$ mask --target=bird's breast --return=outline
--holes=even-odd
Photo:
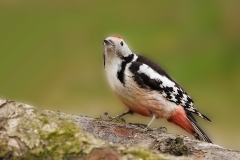
[[[121,101],[129,108],[133,111],[141,115],[146,116],[152,117],[153,113],[154,114],[159,118],[166,118],[170,117],[173,112],[174,112],[176,107],[177,107],[175,103],[169,101],[164,97],[161,95],[159,91],[150,90],[145,88],[142,88],[134,81],[132,73],[127,70],[126,69],[125,76],[125,86],[121,85],[118,89],[114,91]]]
[[[128,69],[130,65],[131,64],[127,65],[124,74],[124,84],[120,82],[120,81],[117,77],[118,68],[120,68],[116,65],[119,63],[115,62],[114,61],[114,65],[111,63],[106,63],[105,68],[105,70],[108,81],[111,88],[121,101],[130,109],[136,113],[141,114],[139,115],[147,116],[151,117],[154,113],[155,114],[157,118],[169,118],[174,111],[176,107],[177,107],[175,103],[169,101],[164,97],[161,95],[159,91],[150,90],[146,88],[142,88],[135,82],[133,77],[134,77],[133,73]]]

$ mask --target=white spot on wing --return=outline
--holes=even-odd
[[[186,109],[190,111],[192,112],[195,112],[195,109],[193,107],[190,107]]]
[[[162,92],[162,96],[166,97],[168,95],[164,92]]]
[[[162,92],[162,96],[165,97],[167,97],[168,100],[177,103],[179,103],[184,106],[190,111],[195,113],[195,109],[191,106],[193,106],[193,103],[187,98],[191,98],[185,93],[185,91],[176,85],[176,83],[171,80],[164,75],[162,75],[158,73],[146,64],[143,64],[139,66],[139,70],[137,72],[140,74],[144,74],[149,77],[149,78],[158,82],[159,82],[159,86],[164,89],[165,88],[172,88],[173,90],[174,91]],[[182,96],[179,95],[181,92]]]
[[[177,102],[177,100],[174,95],[170,95],[172,96],[171,100],[175,102]]]
[[[187,95],[185,94],[183,94],[182,100],[186,102],[187,100]]]
[[[138,71],[136,71],[140,74],[142,73],[146,75],[151,79],[154,79],[159,82],[160,81],[162,81],[162,86],[167,87],[173,87],[173,88],[175,92],[177,92],[177,88],[174,87],[175,85],[175,83],[170,80],[165,76],[163,76],[159,74],[147,65],[145,64],[144,64],[140,66]]]

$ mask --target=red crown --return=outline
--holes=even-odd
[[[112,37],[121,38],[120,36],[119,36],[114,36]]]

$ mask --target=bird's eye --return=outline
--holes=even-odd
[[[120,44],[122,47],[124,43],[123,42],[122,40],[120,43]]]

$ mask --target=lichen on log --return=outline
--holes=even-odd
[[[105,159],[109,160],[120,159],[175,159],[187,159],[187,157],[175,157],[168,155],[162,154],[157,151],[151,150],[144,147],[124,145],[120,144],[114,144],[101,139],[90,133],[84,130],[86,124],[91,122],[99,123],[99,121],[92,118],[90,118],[79,116],[40,109],[26,104],[5,100],[0,100],[0,159],[8,160],[9,159],[52,159],[56,160],[67,159],[78,159],[85,160]],[[91,128],[96,131],[98,128]],[[120,136],[122,134],[120,129],[119,134]],[[104,121],[103,121],[100,123],[109,123]]]

